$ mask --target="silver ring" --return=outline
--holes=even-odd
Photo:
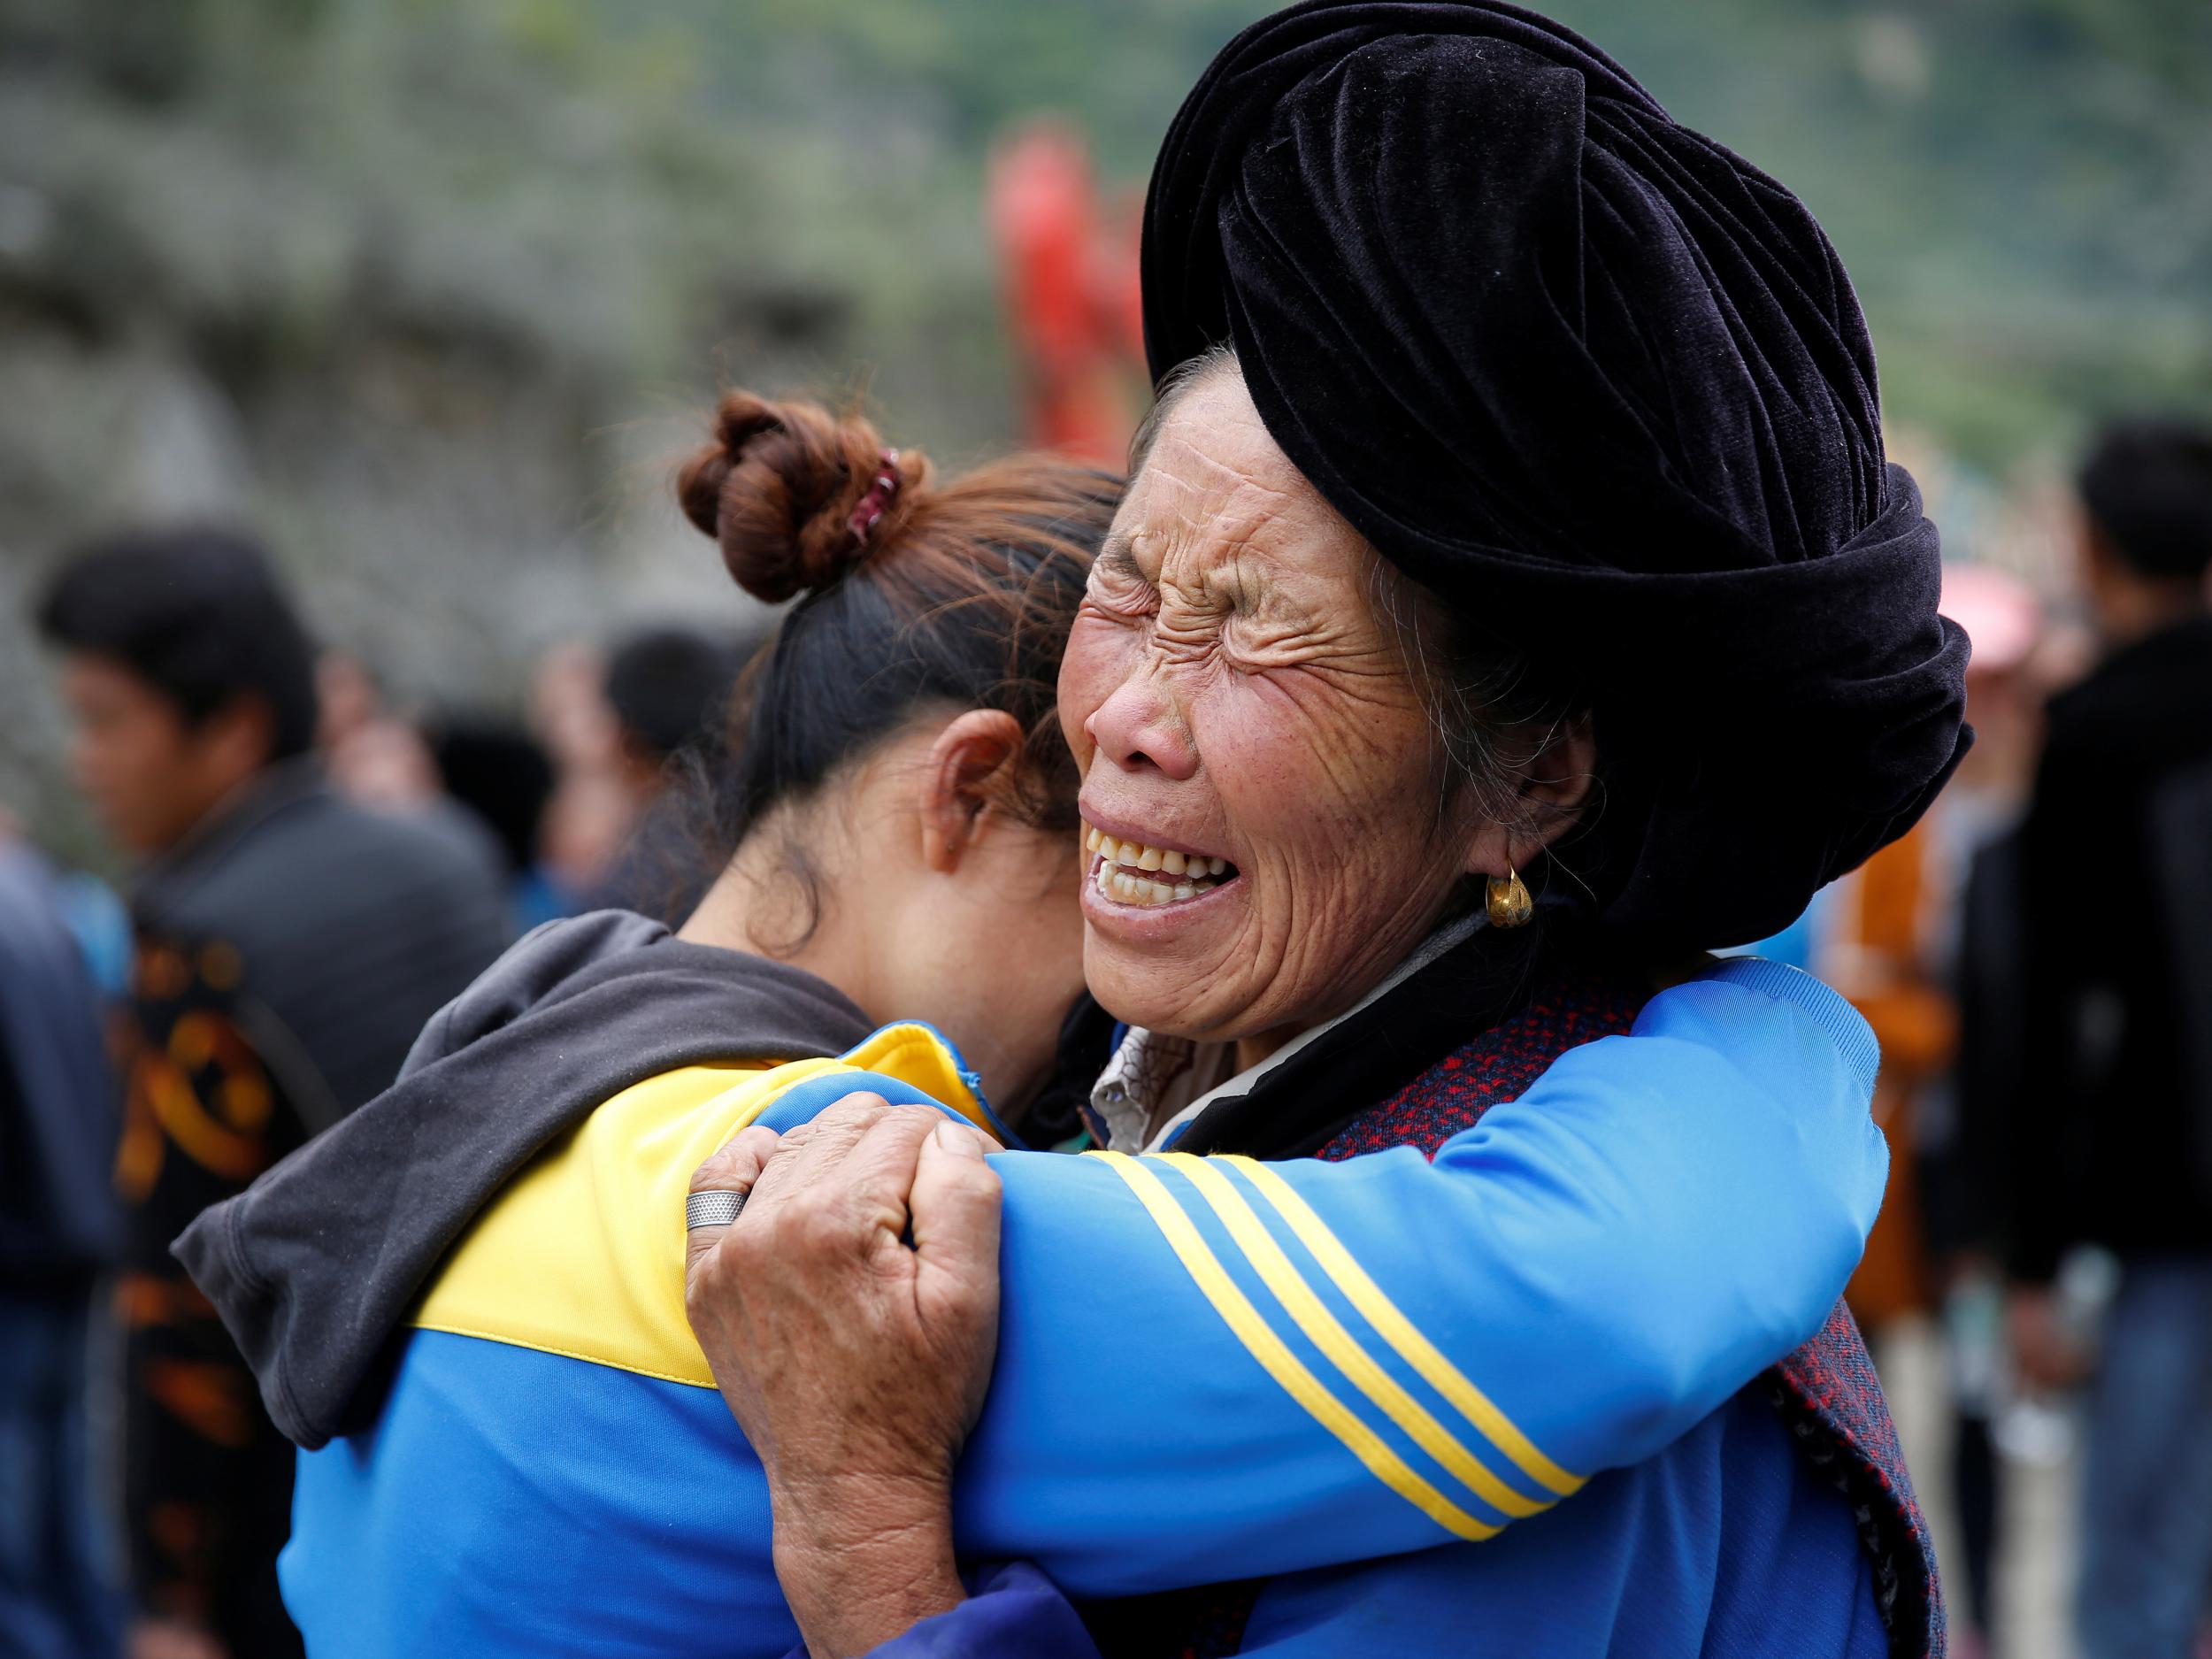
[[[747,1193],[728,1189],[710,1189],[688,1194],[686,1205],[686,1225],[687,1232],[705,1227],[729,1225],[736,1219],[746,1202]]]

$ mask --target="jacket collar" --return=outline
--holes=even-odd
[[[235,850],[271,820],[306,802],[328,796],[328,787],[319,761],[304,755],[268,765],[232,792],[172,847],[147,864],[133,887],[134,905],[173,902],[208,872],[223,864]]]
[[[1191,1100],[1156,1141],[1178,1150],[1202,1154],[1233,1152],[1269,1158],[1305,1156],[1325,1143],[1350,1118],[1383,1102],[1445,1055],[1517,1011],[1533,992],[1541,962],[1572,948],[1581,931],[1563,910],[1548,918],[1548,926],[1518,934],[1478,926],[1446,928],[1354,1010],[1317,1029],[1261,1066],[1235,1076],[1186,1070],[1205,1064],[1195,1045],[1140,1048],[1125,1069],[1118,1063],[1101,1079],[1101,1087],[1174,1087],[1179,1078],[1199,1078]],[[1135,1075],[1149,1064],[1153,1076]]]

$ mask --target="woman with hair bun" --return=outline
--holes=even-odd
[[[1886,1162],[1867,1110],[1872,1059],[1863,1025],[1827,993],[1741,964],[1657,995],[1618,1035],[1516,1079],[1521,1101],[1438,1156],[1285,1161],[1223,1193],[1220,1174],[1014,1149],[1066,1134],[1049,1100],[1062,1047],[1084,1048],[1082,882],[1096,856],[1055,707],[1062,656],[1120,485],[1065,460],[1015,457],[948,480],[858,420],[734,392],[678,482],[682,505],[748,592],[794,604],[749,676],[733,764],[734,855],[678,933],[618,911],[550,925],[525,941],[426,1029],[395,1087],[188,1233],[178,1248],[247,1353],[278,1423],[303,1447],[284,1592],[317,1655],[781,1654],[799,1637],[833,1653],[927,1612],[938,1586],[880,1574],[879,1538],[924,1492],[878,1479],[913,1453],[914,1413],[848,1409],[808,1444],[733,1424],[686,1305],[724,1355],[748,1318],[826,1337],[841,1400],[939,1379],[932,1443],[969,1442],[956,1542],[964,1555],[1027,1559],[1079,1596],[1121,1596],[1487,1537],[1667,1443],[1817,1327],[1860,1254]],[[863,1310],[749,1267],[740,1194],[766,1164],[780,1214],[824,1240],[860,1225],[883,1300]],[[1126,849],[1129,906],[1200,900],[1235,879],[1223,865]],[[847,1537],[823,1529],[845,1510],[781,1503],[802,1465],[864,1515]],[[740,1308],[725,1293],[756,1277],[780,1298]],[[777,1570],[818,1586],[831,1590],[787,1608]],[[1316,1087],[1317,1122],[1361,1106]],[[1104,1049],[1095,1041],[1072,1068],[1087,1090]]]

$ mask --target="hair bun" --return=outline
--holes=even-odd
[[[833,584],[889,540],[927,468],[918,452],[902,453],[899,464],[903,487],[870,534],[856,534],[851,526],[855,511],[869,495],[881,465],[882,442],[871,423],[859,418],[840,419],[815,403],[770,401],[741,390],[726,393],[717,409],[714,438],[687,461],[678,478],[678,498],[690,520],[718,542],[732,578],[749,593],[771,604]]]

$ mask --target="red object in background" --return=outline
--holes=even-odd
[[[1119,469],[1146,395],[1138,280],[1138,205],[1133,201],[1108,210],[1101,203],[1087,148],[1079,135],[1057,123],[1040,123],[1024,128],[1002,143],[991,164],[987,203],[990,226],[1000,252],[1010,324],[1022,372],[1027,441]]]

